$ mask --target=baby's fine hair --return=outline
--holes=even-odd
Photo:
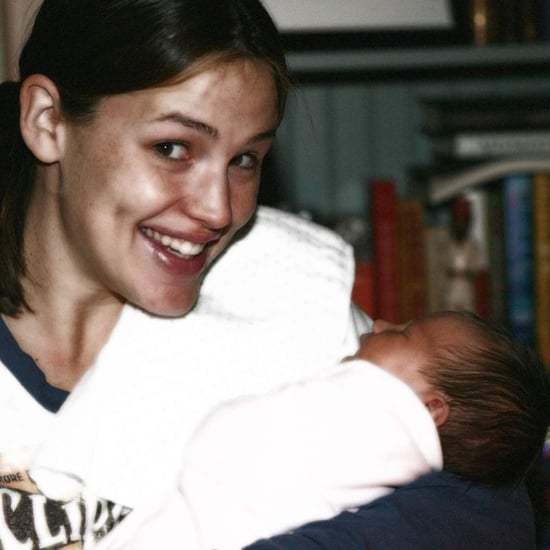
[[[549,372],[539,356],[531,347],[514,340],[506,330],[473,314],[464,312],[445,312],[449,315],[464,321],[468,345],[461,344],[439,347],[430,352],[430,362],[423,371],[428,382],[445,395],[449,403],[450,412],[448,421],[438,429],[443,450],[445,470],[470,480],[496,486],[513,486],[523,480],[540,455],[550,421],[550,383]]]

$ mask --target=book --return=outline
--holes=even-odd
[[[534,260],[535,294],[536,345],[543,359],[550,366],[550,214],[550,173],[538,173],[533,175],[533,214],[534,236]]]
[[[346,215],[338,217],[328,226],[341,236],[353,248],[355,263],[355,276],[352,291],[352,299],[355,304],[372,317],[374,313],[374,271],[372,259],[371,240],[369,222],[366,216],[360,215]]]
[[[446,172],[442,169],[432,171],[432,174],[425,174],[426,188],[426,198],[428,202],[434,205],[447,201],[472,187],[489,183],[499,178],[503,178],[510,174],[528,172],[539,172],[550,171],[550,157],[529,157],[513,159],[501,159],[481,162],[477,164],[467,166],[462,169],[454,168]]]
[[[398,202],[399,228],[399,281],[401,316],[403,322],[423,316],[425,312],[425,287],[424,264],[424,241],[423,230],[424,224],[423,205],[420,199],[406,199]]]
[[[490,275],[489,268],[489,239],[488,214],[488,192],[486,188],[476,188],[466,192],[465,197],[470,204],[471,216],[469,236],[471,240],[475,243],[477,251],[476,265],[474,266],[473,281],[475,296],[475,312],[482,317],[489,319],[491,311]]]
[[[446,135],[442,135],[431,138],[430,142],[435,156],[441,158],[479,159],[481,160],[494,157],[520,157],[526,155],[544,155],[550,153],[550,129],[525,129],[517,128],[508,130],[480,130],[470,131],[466,130]]]
[[[550,128],[550,96],[546,95],[542,96],[533,95],[525,96],[492,96],[463,97],[426,98],[421,101],[421,126],[424,132],[429,135],[444,135],[460,131],[487,130],[514,130],[518,128]]]
[[[467,3],[470,9],[470,22],[472,38],[475,45],[480,46],[499,42],[500,27],[498,3],[487,0],[471,0]]]
[[[519,42],[534,42],[541,41],[543,37],[543,32],[544,0],[522,0],[518,2],[513,0],[508,0],[508,4],[512,7],[512,17],[516,16],[518,21],[516,25],[517,32],[510,42],[514,41]]]
[[[398,228],[398,200],[396,182],[391,179],[375,179],[370,182],[369,189],[374,275],[374,289],[375,299],[374,316],[392,322],[401,322],[401,317],[399,299]]]
[[[507,321],[513,336],[519,340],[533,346],[535,338],[534,279],[533,268],[534,250],[533,227],[533,195],[532,176],[528,173],[517,173],[505,177],[502,182],[504,195],[504,224],[508,310]]]
[[[443,223],[433,223],[435,224],[426,225],[423,232],[424,244],[425,308],[426,313],[431,313],[444,309],[444,297],[446,277],[446,264],[445,259],[449,244],[450,239],[448,225]]]
[[[352,292],[352,300],[356,305],[370,316],[372,317],[375,311],[374,288],[374,267],[372,262],[368,261],[357,261],[355,268],[355,277]]]
[[[507,303],[504,231],[504,214],[503,205],[504,193],[499,180],[495,184],[487,186],[487,216],[488,238],[489,283],[490,305],[489,318],[494,322],[504,325],[507,318]]]
[[[507,44],[540,41],[543,35],[543,27],[541,23],[543,8],[541,0],[470,0],[453,2],[453,10],[461,26],[465,26],[472,44],[483,46],[490,44],[502,43]],[[466,25],[464,13],[467,9]]]

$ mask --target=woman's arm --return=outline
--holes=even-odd
[[[345,512],[332,519],[311,523],[300,528],[291,533],[259,541],[247,547],[246,550],[432,550],[461,550],[468,548],[479,550],[498,550],[536,549],[534,520],[527,492],[524,487],[500,489],[469,483],[443,471],[428,474],[361,508],[355,513]]]

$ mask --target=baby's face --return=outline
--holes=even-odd
[[[437,314],[401,325],[397,325],[383,320],[376,320],[373,325],[373,332],[361,335],[360,346],[354,357],[368,360],[401,379],[407,384],[422,398],[431,389],[420,369],[425,368],[430,355],[430,351],[436,346],[444,345],[455,342],[461,327],[461,323],[453,317]]]

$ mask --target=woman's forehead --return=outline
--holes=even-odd
[[[232,64],[231,66],[215,67],[199,73],[191,77],[160,86],[108,97],[103,100],[104,111],[120,114],[124,113],[131,114],[141,121],[154,121],[174,113],[194,113],[207,118],[203,121],[215,123],[218,117],[238,110],[244,118],[248,112],[260,125],[269,114],[275,121],[277,109],[276,91],[272,78],[267,72],[250,68],[241,64]]]

